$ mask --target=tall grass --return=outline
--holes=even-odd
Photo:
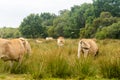
[[[102,40],[99,42],[100,52],[99,58],[97,59],[97,63],[99,67],[99,69],[98,69],[100,73],[100,75],[104,77],[105,78],[111,78],[109,79],[113,78],[120,79],[120,41],[119,40],[115,40],[105,39],[107,40]]]
[[[101,78],[112,79],[110,78],[120,79],[120,41],[118,40],[112,40],[108,39],[104,40],[97,40],[97,43],[99,47],[99,53],[97,57],[95,58],[91,57],[91,56],[86,59],[83,58],[79,59],[77,58],[78,40],[79,39],[67,39],[65,45],[62,47],[58,47],[56,41],[44,41],[43,39],[43,43],[36,43],[35,40],[30,40],[30,43],[32,47],[32,55],[28,58],[23,60],[23,61],[19,67],[17,62],[16,61],[11,69],[10,70],[9,63],[7,62],[2,62],[4,61],[0,60],[0,73],[7,72],[13,73],[16,74],[29,74],[35,79],[39,79],[37,80],[43,79],[53,78],[62,78],[66,79],[69,78],[80,80],[86,79],[90,77],[93,77],[93,79]]]
[[[76,77],[77,79],[82,80],[88,77],[93,76],[94,76],[96,72],[96,68],[92,65],[95,65],[93,63],[93,59],[89,57],[88,59],[83,59],[85,58],[81,59],[75,59],[74,66],[73,64],[72,71],[72,77]]]
[[[47,72],[48,73],[50,74],[50,77],[54,77],[65,78],[69,76],[71,72],[70,73],[70,68],[68,62],[63,56],[59,55],[54,55],[50,56],[50,57],[47,61],[47,66],[46,64]]]
[[[100,61],[99,66],[100,64],[100,69],[101,73],[103,76],[103,77],[107,78],[111,78],[109,79],[114,78],[120,79],[120,58],[116,57],[111,58],[113,57],[105,59],[104,59]]]

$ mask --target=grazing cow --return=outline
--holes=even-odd
[[[47,41],[52,40],[53,40],[53,37],[46,37],[46,39]]]
[[[42,43],[44,42],[40,40],[36,40],[36,43]]]
[[[80,58],[81,52],[83,53],[85,58],[86,58],[88,54],[90,54],[94,56],[96,56],[98,53],[98,47],[96,43],[93,39],[82,39],[79,41],[78,48],[78,58]]]
[[[64,37],[58,37],[57,42],[58,47],[59,46],[63,46],[65,44],[65,40]]]
[[[5,61],[17,61],[21,62],[22,58],[23,58],[24,54],[27,54],[25,53],[30,54],[31,53],[31,49],[30,45],[27,40],[23,38],[13,39],[2,39],[1,37],[0,42],[0,58]]]

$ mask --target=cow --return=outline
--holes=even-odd
[[[43,43],[43,41],[39,40],[35,40],[36,43]]]
[[[65,40],[63,36],[62,38],[61,36],[57,38],[57,45],[59,46],[63,46],[65,44]]]
[[[46,37],[47,42],[48,41],[53,40],[53,37]]]
[[[21,63],[23,56],[26,54],[30,55],[31,53],[31,47],[27,40],[23,38],[11,39],[4,39],[0,38],[0,58],[5,61],[12,61],[10,62],[15,61],[17,61]]]
[[[91,55],[96,56],[98,53],[98,47],[95,41],[93,40],[95,39],[81,39],[78,44],[78,58],[80,58],[81,53],[83,53],[85,58],[90,54]]]

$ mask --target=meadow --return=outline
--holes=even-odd
[[[29,56],[31,57],[25,56],[23,62],[19,66],[17,62],[14,62],[14,64],[12,68],[9,67],[9,62],[5,62],[1,60],[0,61],[0,80],[109,80],[107,79],[114,80],[119,80],[120,78],[120,40],[113,39],[109,39],[99,40],[96,41],[99,47],[99,52],[98,56],[94,57],[89,56],[86,60],[82,56],[79,60],[77,57],[78,41],[80,40],[76,39],[66,39],[66,42],[64,46],[60,47],[57,46],[56,40],[52,41],[45,41],[42,39],[38,39],[44,41],[41,43],[36,43],[34,39],[29,40],[30,43],[32,48],[32,54]]]

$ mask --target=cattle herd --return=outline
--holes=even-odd
[[[5,61],[12,61],[10,62],[15,61],[21,62],[24,55],[26,54],[30,55],[31,53],[31,48],[30,43],[26,40],[28,39],[23,38],[11,39],[4,39],[0,38],[0,58]],[[93,39],[80,39],[78,43],[78,53],[77,57],[80,58],[81,53],[83,53],[85,58],[90,54],[91,55],[96,56],[98,53],[98,47],[95,40]],[[58,37],[57,40],[57,45],[61,47],[62,46],[64,46],[65,42],[65,38],[63,37]],[[55,40],[51,37],[46,37],[47,42],[49,40]],[[42,43],[43,41],[36,40],[37,43]]]

